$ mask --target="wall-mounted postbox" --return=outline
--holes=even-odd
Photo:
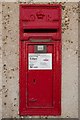
[[[57,4],[53,4],[49,5],[45,4],[43,5],[39,4],[41,5],[34,4],[36,5],[29,4],[31,5],[24,4],[26,5],[21,4],[20,7],[20,104],[19,111],[20,115],[60,115],[61,113],[61,44],[62,46],[61,39],[61,5]]]

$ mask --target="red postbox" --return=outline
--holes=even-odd
[[[19,111],[20,115],[55,115],[61,115],[61,44],[62,46],[61,39],[61,5],[59,4],[50,4],[52,5],[44,4],[45,5],[37,4],[29,4],[31,5],[24,4],[26,5],[22,4],[20,6],[20,100]]]

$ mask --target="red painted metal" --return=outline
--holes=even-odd
[[[47,5],[49,4],[42,5],[34,4],[36,5],[30,4],[31,5],[24,4],[26,5],[21,4],[20,7],[20,71],[19,75],[20,79],[20,95],[19,114],[23,116],[30,115],[52,115],[56,116],[57,115],[61,115],[61,45],[62,47],[61,38],[61,5],[59,4],[55,4]],[[34,53],[34,45],[42,45],[40,44],[48,46],[47,47],[47,53],[52,53],[52,70],[29,70],[28,67],[29,63],[28,62],[28,54],[30,53]],[[45,40],[41,43],[42,42],[37,42],[38,38],[40,40]],[[36,42],[32,42],[29,40],[34,39],[36,40]],[[46,39],[51,39],[51,41],[47,42],[46,43]]]

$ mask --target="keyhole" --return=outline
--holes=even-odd
[[[33,81],[34,85],[36,82],[36,80],[34,78]]]

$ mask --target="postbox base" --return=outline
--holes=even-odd
[[[35,116],[41,116],[39,115],[44,116],[60,116],[61,114],[61,110],[55,110],[57,111],[53,110],[48,110],[50,109],[45,110],[41,109],[36,109],[38,110],[26,110],[28,111],[24,110],[26,111],[22,111],[18,114],[21,116],[28,116],[26,115]]]

